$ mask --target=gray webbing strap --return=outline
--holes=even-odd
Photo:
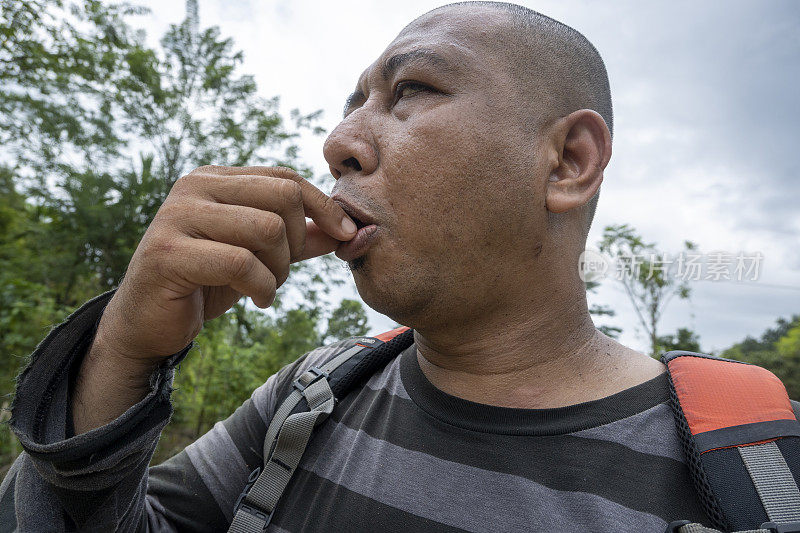
[[[287,418],[278,434],[274,450],[255,483],[245,497],[230,526],[229,532],[240,533],[250,533],[264,530],[279,499],[289,482],[306,448],[314,427],[326,418],[333,411],[334,397],[327,380],[323,378],[312,383],[302,391],[307,400],[312,411],[292,414]]]
[[[265,438],[263,456],[267,458],[274,442],[284,422],[288,416],[304,396],[301,391],[295,388],[291,393],[275,412],[268,428]],[[351,357],[365,348],[357,345],[346,350],[324,365],[319,369],[323,372],[329,373],[337,368]],[[297,381],[304,386],[309,382],[315,378],[316,374],[309,369],[301,375]]]
[[[264,442],[263,457],[267,458],[272,448],[272,446],[283,424],[291,412],[304,396],[301,391],[294,389],[276,411],[268,428]]]
[[[774,440],[768,443],[736,447],[751,478],[769,519],[772,523],[777,524],[800,521],[800,491],[788,466],[782,454]],[[681,526],[677,529],[679,533],[720,533],[715,529],[711,529],[696,523],[692,523]],[[756,529],[736,533],[770,533],[768,529]]]
[[[275,413],[265,436],[264,448],[265,466],[236,511],[234,518],[229,528],[229,533],[249,533],[263,531],[271,519],[271,515],[298,465],[307,446],[314,428],[327,418],[333,409],[335,400],[326,376],[354,355],[365,348],[362,346],[352,346],[318,369],[313,367],[302,374],[295,382],[295,388]],[[310,411],[290,414],[302,398],[306,398]]]
[[[800,521],[800,491],[786,462],[775,441],[754,445],[737,447],[739,452],[758,493],[760,499],[771,522],[778,523]]]
[[[691,523],[679,527],[677,531],[680,533],[723,533],[716,529],[706,527],[698,523]],[[770,533],[770,531],[765,529],[758,529],[754,530],[739,531],[734,533]]]

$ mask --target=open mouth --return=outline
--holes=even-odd
[[[334,200],[351,219],[357,225],[357,233],[351,240],[341,243],[336,251],[336,255],[341,259],[348,262],[354,261],[364,255],[374,242],[379,233],[378,226],[373,220],[370,214],[350,204],[342,198],[334,198]]]
[[[336,202],[342,209],[353,221],[356,225],[359,230],[363,228],[374,224],[370,221],[368,215],[366,220],[362,218],[363,214],[358,209],[351,205],[347,202],[343,200],[335,199]]]
[[[358,229],[360,229],[368,225],[366,224],[356,217],[352,215],[349,215],[350,217],[356,225]]]

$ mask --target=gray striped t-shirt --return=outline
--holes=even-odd
[[[666,374],[607,398],[564,408],[535,410],[504,408],[474,403],[447,394],[434,387],[421,372],[413,344],[361,387],[344,398],[315,434],[268,529],[274,532],[321,531],[663,531],[669,521],[683,519],[708,523],[691,482],[668,403],[669,389]],[[232,518],[234,504],[252,471],[262,464],[262,445],[268,422],[296,376],[359,340],[351,339],[312,351],[267,380],[236,412],[161,466],[146,467],[158,437],[171,412],[169,396],[172,369],[164,369],[153,380],[153,392],[117,420],[92,432],[90,437],[70,437],[67,406],[69,369],[78,363],[108,296],[89,303],[44,340],[17,389],[25,397],[15,406],[13,426],[26,449],[0,488],[0,502],[17,494],[17,515],[24,530],[48,530],[63,517],[63,529],[94,526],[99,530],[142,531],[224,531]]]
[[[670,405],[667,374],[607,398],[566,408],[535,410],[502,408],[469,402],[437,390],[423,375],[416,358],[416,348],[413,344],[363,387],[345,398],[316,433],[270,526],[275,531],[663,531],[670,520],[683,519],[706,522],[681,454]],[[232,504],[241,490],[241,481],[262,458],[252,450],[261,443],[240,438],[269,421],[275,406],[277,376],[262,386],[234,417],[217,425],[210,434],[186,449],[189,462],[212,495],[221,514],[220,523],[231,519]],[[330,357],[325,349],[312,352],[293,372],[294,376]]]

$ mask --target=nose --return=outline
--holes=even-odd
[[[378,166],[378,157],[365,116],[365,111],[363,107],[352,112],[339,123],[326,140],[323,149],[323,154],[329,166],[331,173],[337,180],[344,175],[354,173],[361,175],[368,175],[374,172]]]

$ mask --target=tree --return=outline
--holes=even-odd
[[[764,367],[772,371],[784,384],[791,399],[800,400],[800,315],[793,315],[790,319],[778,318],[777,327],[768,329],[764,332],[758,340],[750,336],[722,352],[722,356],[732,359],[739,360]]]
[[[313,180],[310,169],[299,160],[296,139],[299,130],[324,131],[315,125],[318,113],[303,114],[295,110],[286,118],[278,112],[278,99],[261,97],[252,76],[239,73],[243,55],[216,27],[200,28],[196,0],[186,1],[186,20],[171,26],[156,49],[146,46],[143,33],[128,25],[129,15],[144,13],[143,9],[95,0],[26,0],[2,3],[0,11],[0,245],[0,390],[8,406],[15,372],[50,328],[84,300],[117,285],[141,236],[176,179],[194,167],[206,164],[235,165],[286,165]],[[176,417],[165,432],[160,457],[173,445],[194,437],[231,412],[275,370],[320,344],[327,308],[323,295],[342,282],[343,272],[331,256],[293,264],[291,273],[268,312],[255,311],[243,300],[217,321],[207,323],[176,377]],[[0,436],[0,466],[14,457],[15,449],[8,431]],[[348,324],[347,317],[358,317],[358,307],[348,304],[348,314],[333,321]],[[341,334],[355,325],[340,326]]]
[[[690,293],[688,282],[679,280],[675,274],[676,265],[670,259],[668,254],[658,250],[654,243],[647,243],[627,224],[606,226],[599,247],[600,251],[617,261],[617,266],[621,269],[618,278],[633,306],[640,324],[648,336],[650,344],[651,355],[656,356],[659,350],[658,324],[668,303],[676,296],[681,299],[689,299]],[[696,249],[696,245],[688,240],[684,242],[684,252]]]
[[[612,317],[616,316],[616,313],[610,306],[601,304],[592,304],[589,308],[590,315],[597,317]],[[598,325],[597,329],[609,337],[617,339],[622,332],[622,328],[616,326],[604,325]],[[585,284],[587,292],[595,292],[599,286],[601,282],[586,279]]]
[[[774,373],[783,381],[788,393],[791,398],[800,399],[800,323],[797,323],[781,338],[775,343],[776,352],[780,358],[778,363],[771,368]]]
[[[701,353],[700,342],[699,335],[693,331],[686,328],[679,328],[675,334],[666,335],[658,337],[659,352],[678,350],[689,351]]]
[[[327,343],[333,342],[353,336],[361,336],[366,334],[368,330],[366,313],[361,303],[355,300],[347,299],[343,299],[334,311],[328,321],[325,337]]]

